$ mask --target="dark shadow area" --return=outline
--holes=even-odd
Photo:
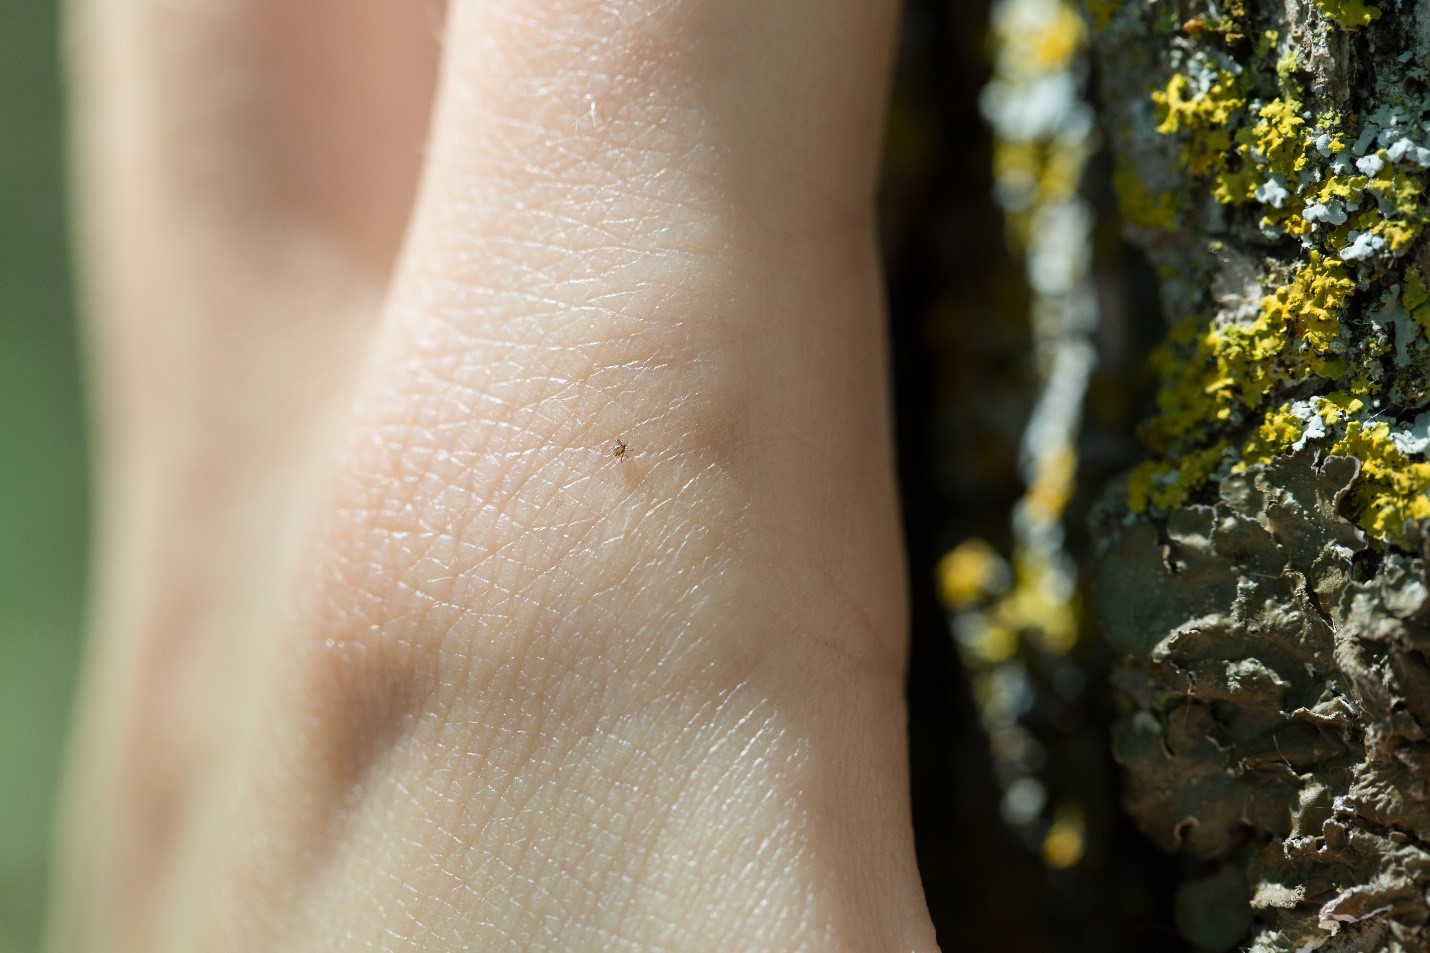
[[[1173,953],[1187,949],[1171,925],[1171,899],[1178,862],[1155,851],[1122,815],[1108,740],[1115,704],[1105,681],[1112,659],[1094,635],[1077,657],[1090,686],[1076,718],[1066,719],[1046,741],[1053,753],[1048,781],[1089,803],[1087,856],[1070,870],[1054,871],[1003,822],[986,739],[935,588],[935,567],[941,556],[962,540],[978,536],[1003,549],[1009,544],[1008,514],[1024,489],[1017,476],[1017,447],[1035,392],[1027,287],[1006,243],[1001,213],[992,200],[992,141],[977,102],[989,75],[988,4],[913,0],[906,9],[881,204],[896,396],[899,469],[911,579],[912,637],[908,689],[915,835],[928,901],[943,949],[995,949],[1003,953]],[[1138,458],[1134,431],[1148,400],[1147,352],[1161,334],[1154,281],[1121,240],[1104,160],[1096,165],[1089,187],[1106,220],[1097,237],[1098,284],[1106,319],[1097,344],[1103,363],[1092,384],[1082,444],[1081,496],[1070,507],[1069,544],[1085,562],[1089,541],[1082,523],[1104,485]]]

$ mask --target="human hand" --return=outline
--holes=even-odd
[[[56,950],[934,950],[913,856],[903,732],[904,594],[893,485],[872,197],[896,7],[862,0],[453,0],[446,12],[431,140],[422,148],[438,51],[431,10],[370,0],[78,0],[72,24],[78,176],[99,414],[99,568],[94,639],[69,795],[53,933]]]

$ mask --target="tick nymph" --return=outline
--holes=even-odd
[[[624,440],[617,438],[615,446],[612,451],[614,457],[619,458],[623,457],[627,450],[627,444]]]

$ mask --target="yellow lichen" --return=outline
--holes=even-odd
[[[1082,860],[1086,849],[1086,822],[1083,810],[1073,804],[1059,808],[1043,839],[1042,850],[1043,862],[1052,870],[1065,870],[1074,867]]]
[[[1365,26],[1378,19],[1381,14],[1380,10],[1360,0],[1313,0],[1325,16],[1346,30],[1355,30]]]
[[[1394,443],[1388,423],[1375,421],[1367,422],[1351,418],[1365,409],[1365,400],[1347,392],[1333,392],[1318,401],[1318,414],[1327,427],[1343,427],[1343,434],[1330,445],[1327,453],[1357,458],[1362,465],[1361,475],[1351,494],[1351,515],[1355,522],[1374,538],[1403,545],[1409,521],[1430,519],[1430,462],[1412,459]],[[1241,461],[1232,468],[1239,473],[1252,464],[1265,463],[1292,450],[1305,433],[1304,422],[1287,403],[1268,413],[1244,447]]]
[[[1257,189],[1264,177],[1251,162],[1245,161],[1250,155],[1250,138],[1245,129],[1238,134],[1238,153],[1242,155],[1244,160],[1240,167],[1234,170],[1224,166],[1212,175],[1212,194],[1218,203],[1232,206],[1243,205],[1253,200]]]
[[[972,539],[961,544],[941,559],[936,571],[940,596],[945,605],[955,609],[963,608],[991,595],[1004,583],[1008,572],[1004,562],[991,545],[980,539]]]
[[[1034,480],[1024,496],[1023,504],[1031,516],[1041,521],[1051,521],[1060,518],[1069,503],[1076,488],[1077,456],[1072,447],[1062,446],[1041,458],[1038,462]]]
[[[1262,312],[1272,330],[1291,329],[1310,354],[1309,369],[1319,374],[1318,361],[1328,353],[1340,334],[1342,313],[1347,300],[1355,289],[1355,282],[1345,274],[1345,264],[1337,259],[1324,258],[1319,252],[1313,251],[1292,282],[1279,288],[1262,301]]]
[[[1329,108],[1310,114],[1304,104],[1324,99],[1305,87],[1305,68],[1294,49],[1282,49],[1279,35],[1262,33],[1238,71],[1221,52],[1189,56],[1185,72],[1176,72],[1152,95],[1158,134],[1176,138],[1181,179],[1229,209],[1241,223],[1257,224],[1268,239],[1301,243],[1297,261],[1270,255],[1260,284],[1266,290],[1253,314],[1218,300],[1219,315],[1198,314],[1173,331],[1152,359],[1162,383],[1155,398],[1158,414],[1143,427],[1143,437],[1157,456],[1131,473],[1127,501],[1132,510],[1165,512],[1190,501],[1220,474],[1271,461],[1313,438],[1327,452],[1354,455],[1364,467],[1351,499],[1356,522],[1377,540],[1403,545],[1408,521],[1430,517],[1430,462],[1405,454],[1391,437],[1391,424],[1374,420],[1390,387],[1411,387],[1415,406],[1423,404],[1425,384],[1416,376],[1430,338],[1430,279],[1415,265],[1402,264],[1426,233],[1427,193],[1426,177],[1386,149],[1346,156],[1351,144],[1383,135],[1365,119]],[[1128,163],[1118,173],[1116,185],[1125,218],[1134,225],[1171,229],[1192,206],[1174,189],[1167,198],[1152,195]],[[1355,305],[1359,289],[1378,294],[1398,279],[1401,306],[1423,334],[1407,340],[1401,326]],[[1346,30],[1360,29],[1379,18],[1381,10],[1360,0],[1314,0],[1326,17]],[[1183,30],[1195,43],[1211,44],[1212,24],[1198,22],[1197,30]],[[1321,420],[1308,419],[1307,390],[1324,394],[1310,399]],[[1162,274],[1173,264],[1165,256],[1157,265]]]
[[[965,661],[972,661],[985,666],[994,666],[1009,661],[1017,655],[1020,643],[1020,637],[1017,631],[995,624],[988,624],[979,628],[969,637],[964,638],[961,643],[965,656]]]
[[[1253,417],[1276,386],[1316,375],[1336,380],[1345,373],[1341,336],[1341,313],[1356,284],[1345,273],[1345,263],[1313,253],[1292,278],[1263,299],[1259,312],[1251,321],[1220,323],[1200,317],[1179,328],[1153,356],[1153,364],[1163,382],[1155,399],[1159,413],[1144,429],[1143,436],[1166,459],[1150,461],[1135,472],[1129,487],[1129,504],[1136,512],[1151,508],[1165,511],[1186,501],[1209,480],[1220,465],[1229,443],[1223,438],[1211,443],[1219,425]],[[1285,405],[1268,413],[1237,449],[1238,467],[1271,459],[1301,437],[1301,427]]]
[[[1084,47],[1086,40],[1086,24],[1074,6],[1063,6],[1038,29],[1020,41],[1014,38],[1008,38],[1030,52],[1032,68],[1040,72],[1050,72],[1064,70]]]
[[[1422,233],[1424,186],[1414,178],[1387,165],[1381,174],[1367,182],[1366,190],[1377,198],[1380,204],[1389,209],[1388,213],[1378,208],[1366,211],[1357,223],[1362,230],[1381,237],[1392,252],[1405,251]]]
[[[1174,74],[1166,87],[1151,94],[1157,108],[1158,132],[1164,135],[1185,133],[1182,156],[1187,169],[1194,176],[1203,177],[1225,170],[1232,144],[1231,127],[1247,104],[1235,76],[1223,70],[1206,91],[1194,91],[1190,78],[1180,73]]]
[[[1283,214],[1266,216],[1289,234],[1300,237],[1311,234],[1317,225],[1305,217],[1310,208],[1315,207],[1348,209],[1363,204],[1369,180],[1365,175],[1327,175],[1321,182],[1302,189],[1301,200],[1288,204]],[[1332,246],[1343,242],[1351,226],[1346,225],[1333,228],[1324,233],[1323,241]],[[1344,148],[1344,144],[1338,140],[1332,140],[1331,149]]]
[[[1073,200],[1081,188],[1088,157],[1084,150],[1060,144],[1051,150],[1039,180],[1039,203],[1065,203]]]
[[[1087,0],[1086,6],[1094,28],[1099,30],[1106,29],[1111,23],[1113,17],[1122,5],[1123,0]]]
[[[1306,122],[1300,115],[1302,105],[1294,99],[1278,98],[1262,107],[1258,112],[1259,121],[1253,129],[1255,146],[1261,157],[1265,159],[1271,172],[1290,178],[1303,169],[1307,161],[1305,153],[1307,143],[1305,133]]]
[[[1390,437],[1390,427],[1384,422],[1365,422],[1353,420],[1347,424],[1344,436],[1330,449],[1333,454],[1355,457],[1362,465],[1361,475],[1351,494],[1352,510],[1358,524],[1375,538],[1403,545],[1408,521],[1430,519],[1430,462],[1413,460],[1397,447]]]
[[[1075,647],[1078,637],[1078,610],[1076,601],[1058,585],[1058,574],[1040,553],[1026,548],[1015,554],[1014,563],[1015,584],[1006,596],[995,609],[993,616],[998,624],[1031,634],[1043,651],[1058,654],[1069,652]]]
[[[1150,508],[1152,495],[1158,476],[1166,471],[1166,464],[1159,460],[1146,460],[1136,466],[1128,477],[1127,492],[1127,503],[1130,510],[1135,513],[1144,513]]]
[[[1031,204],[1042,171],[1044,143],[1024,140],[1000,139],[994,144],[993,159],[993,172],[998,186],[1005,194],[1016,196],[1018,204]]]
[[[1234,164],[1224,159],[1210,174],[1213,196],[1222,205],[1242,205],[1254,200],[1257,188],[1272,174],[1281,176],[1292,191],[1299,188],[1298,174],[1307,166],[1307,122],[1300,116],[1301,104],[1294,98],[1278,98],[1257,110],[1258,123],[1238,129],[1234,135],[1235,149],[1239,162]],[[1267,208],[1267,224],[1280,226],[1284,220],[1296,214],[1297,203],[1287,203],[1283,209]]]
[[[1341,313],[1356,284],[1344,274],[1344,263],[1313,253],[1292,279],[1265,297],[1257,315],[1247,323],[1219,323],[1201,318],[1190,323],[1153,354],[1153,365],[1163,382],[1156,398],[1159,415],[1143,434],[1160,453],[1181,448],[1188,436],[1199,434],[1219,422],[1232,421],[1259,409],[1267,394],[1279,383],[1312,375],[1338,377],[1344,370],[1338,351]]]
[[[1284,404],[1266,414],[1242,450],[1242,460],[1234,469],[1240,471],[1253,464],[1267,462],[1291,449],[1306,431],[1302,420],[1291,408],[1290,404]]]
[[[1324,423],[1329,426],[1334,426],[1340,423],[1346,416],[1354,414],[1364,409],[1366,403],[1360,397],[1346,392],[1333,392],[1320,399],[1318,403],[1318,411]]]
[[[1135,468],[1128,481],[1128,506],[1134,512],[1145,512],[1150,509],[1168,511],[1188,502],[1196,491],[1204,486],[1225,461],[1228,444],[1224,441],[1220,441],[1214,446],[1187,454],[1174,461],[1164,460],[1147,461]]]
[[[1300,59],[1295,49],[1288,49],[1277,59],[1276,70],[1279,79],[1285,82],[1301,69]],[[1275,31],[1267,31],[1268,46],[1273,47],[1279,38]]]
[[[1176,228],[1178,211],[1176,196],[1170,192],[1152,193],[1134,168],[1126,164],[1120,164],[1115,174],[1113,184],[1118,200],[1118,206],[1124,221],[1136,227],[1165,231],[1170,231]]]
[[[1057,568],[1041,553],[1029,548],[1020,548],[1014,555],[1010,586],[1008,564],[983,540],[968,540],[944,557],[938,568],[939,591],[944,604],[960,612],[982,604],[979,624],[960,640],[964,650],[980,665],[992,665],[1012,659],[1027,637],[1043,652],[1063,655],[1076,647],[1079,636],[1079,605],[1074,595],[1067,591]]]
[[[1405,284],[1402,291],[1402,305],[1411,318],[1421,327],[1423,333],[1430,337],[1430,286],[1423,271],[1417,266],[1412,266],[1407,272]]]
[[[1299,187],[1298,176],[1307,166],[1307,122],[1302,116],[1302,103],[1292,96],[1278,97],[1256,109],[1256,123],[1245,125],[1247,103],[1240,79],[1224,70],[1205,92],[1193,93],[1191,80],[1183,74],[1175,74],[1164,88],[1151,94],[1157,110],[1158,133],[1182,137],[1182,158],[1187,172],[1196,179],[1208,182],[1217,201],[1224,205],[1243,205],[1253,200],[1260,185],[1271,175],[1281,176],[1293,192]],[[1270,214],[1273,221],[1294,214],[1291,204],[1280,215]]]

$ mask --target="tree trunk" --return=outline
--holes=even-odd
[[[1154,363],[1160,378],[1156,413],[1143,432],[1153,456],[1113,492],[1096,522],[1102,551],[1094,582],[1099,623],[1125,658],[1116,680],[1130,702],[1113,742],[1127,773],[1129,810],[1156,844],[1195,857],[1203,872],[1178,895],[1178,924],[1190,939],[1207,949],[1430,951],[1430,742],[1430,592],[1425,569],[1430,480],[1430,236],[1425,235],[1430,157],[1430,0],[1146,0],[1085,0],[1103,83],[1104,124],[1118,154],[1117,188],[1129,234],[1149,255],[1160,277],[1170,336]]]

